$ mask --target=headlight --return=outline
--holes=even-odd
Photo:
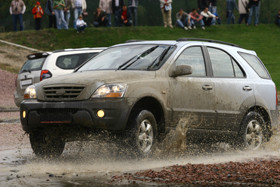
[[[124,94],[126,89],[126,85],[124,84],[106,84],[108,85],[104,85],[100,87],[96,90],[92,96],[93,98],[104,97],[116,98],[123,97]]]
[[[25,89],[24,95],[24,99],[36,99],[36,93],[35,86],[33,85],[29,86]]]

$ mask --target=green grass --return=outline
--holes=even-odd
[[[40,31],[29,31],[5,33],[0,33],[0,39],[8,40],[13,42],[42,50],[51,50],[67,48],[88,47],[103,47],[125,42],[127,40],[133,39],[148,40],[173,40],[185,37],[207,38],[229,42],[237,44],[244,48],[256,51],[258,55],[262,60],[268,69],[273,79],[280,89],[280,73],[279,75],[280,67],[280,28],[274,25],[260,25],[256,27],[254,26],[239,25],[229,25],[211,26],[205,30],[199,29],[186,31],[177,27],[173,29],[160,27],[143,27],[101,28],[87,28],[85,33],[77,34],[75,30],[71,29],[67,31],[63,30],[47,29]]]

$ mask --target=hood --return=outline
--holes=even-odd
[[[113,83],[124,83],[128,84],[131,82],[137,82],[140,80],[151,79],[155,78],[155,71],[127,71],[129,70],[123,71],[115,71],[109,70],[107,71],[91,71],[77,72],[48,79],[44,80],[37,85],[36,84],[37,96],[39,100],[51,100],[46,98],[44,92],[44,88],[54,88],[77,87],[83,87],[83,91],[81,93],[75,100],[81,100],[88,99],[93,93],[96,89],[104,84]]]

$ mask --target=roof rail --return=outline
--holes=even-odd
[[[239,47],[241,46],[235,44],[221,41],[209,39],[199,38],[180,38],[176,40],[177,42],[190,41],[203,41],[207,42],[218,43],[232,46]]]
[[[139,42],[144,41],[146,40],[142,40],[132,39],[130,40],[125,41],[125,43]]]

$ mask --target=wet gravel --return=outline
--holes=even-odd
[[[129,183],[135,183],[141,181],[147,183],[186,185],[213,186],[280,186],[280,162],[279,158],[271,158],[270,160],[266,160],[256,159],[252,161],[246,162],[233,162],[218,164],[196,164],[176,165],[169,167],[164,168],[159,171],[152,170],[148,170],[134,173],[127,173],[121,176],[112,176],[112,182],[119,182],[125,180]]]

